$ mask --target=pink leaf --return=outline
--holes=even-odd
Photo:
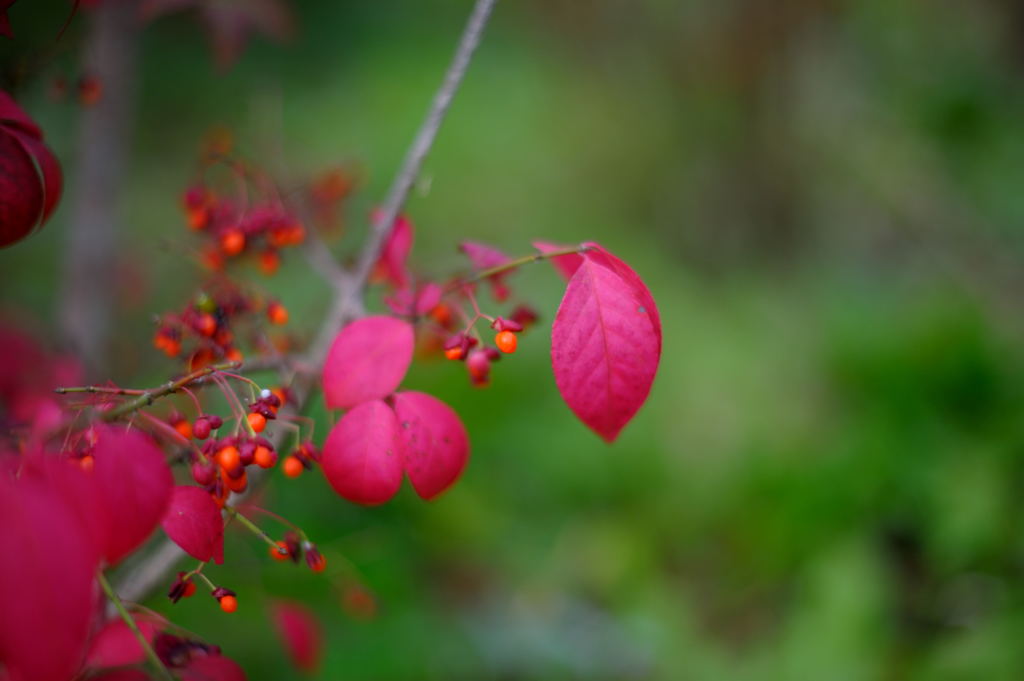
[[[409,281],[409,274],[406,263],[413,244],[413,225],[405,216],[399,216],[395,221],[391,230],[382,247],[380,255],[374,269],[374,277],[388,282],[397,289],[405,288]],[[374,223],[379,222],[379,217],[375,216]]]
[[[593,249],[587,252],[586,257],[610,269],[618,274],[626,285],[630,287],[644,306],[645,310],[650,312],[653,323],[658,336],[658,343],[659,355],[661,348],[661,326],[659,313],[652,295],[637,273],[624,262],[595,242],[585,242],[582,247]]]
[[[402,442],[402,459],[405,471],[418,495],[427,500],[435,498],[453,484],[461,474],[468,460],[469,446],[467,434],[456,412],[443,402],[432,396],[421,392],[401,392],[394,395],[394,409],[399,423]]]
[[[109,621],[92,639],[85,666],[96,669],[142,664],[145,660],[145,654],[134,633],[122,619]],[[136,616],[135,621],[145,639],[151,644],[163,623],[151,616]]]
[[[631,419],[647,397],[659,363],[661,346],[660,322],[653,298],[635,273],[615,257],[602,250],[588,253],[569,282],[552,327],[552,364],[557,386],[565,402],[581,420],[608,442],[614,441],[621,430]]]
[[[246,681],[245,673],[239,665],[231,659],[222,655],[206,655],[192,658],[184,668],[178,671],[181,681]]]
[[[272,606],[271,612],[274,623],[290,658],[297,668],[306,671],[314,671],[319,663],[322,651],[322,636],[320,624],[311,611],[300,603],[289,601],[277,601]]]
[[[173,491],[170,503],[162,522],[163,529],[170,538],[191,556],[201,561],[213,560],[218,564],[223,563],[223,523],[220,510],[208,492],[195,486],[176,486]]]
[[[103,556],[113,565],[144,542],[163,518],[173,487],[173,477],[161,451],[148,437],[137,431],[126,431],[119,427],[105,427],[98,430],[99,436],[95,447],[93,476],[99,489],[101,503],[98,509],[110,533],[103,548]]]
[[[386,502],[400,489],[402,478],[401,448],[398,421],[393,411],[379,399],[360,404],[350,411],[333,427],[324,444],[322,466],[328,481],[339,495],[352,502],[367,505],[374,505]]]
[[[575,253],[561,256],[556,256],[550,259],[552,264],[558,272],[564,276],[566,280],[571,278],[582,262],[583,258],[581,254]],[[542,253],[547,253],[565,250],[572,246],[559,245],[541,241],[534,241],[533,246]]]
[[[322,372],[322,382],[327,406],[331,408],[348,408],[363,402],[384,397],[393,392],[404,378],[412,359],[414,344],[413,326],[407,322],[386,316],[371,316],[354,321],[340,331],[330,349]]]
[[[471,261],[475,269],[484,270],[504,264],[512,259],[496,248],[475,242],[462,242],[459,248]],[[495,299],[500,302],[505,300],[509,294],[509,290],[504,280],[511,272],[506,272],[488,277]]]
[[[3,476],[0,480],[0,545],[6,547],[0,572],[0,601],[3,605],[3,614],[0,618],[0,656],[8,681],[63,681],[74,676],[84,657],[86,640],[97,597],[94,582],[99,553],[71,508],[65,504],[61,496],[36,479],[24,476],[16,481]]]

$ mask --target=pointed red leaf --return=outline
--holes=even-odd
[[[302,603],[280,600],[271,605],[271,614],[276,628],[284,644],[287,654],[297,668],[309,672],[313,671],[318,667],[321,656],[323,638],[320,625],[314,614]]]
[[[223,563],[223,523],[220,510],[208,492],[195,486],[175,486],[167,511],[162,521],[162,527],[170,538],[191,556],[201,561],[213,560],[218,564]]]
[[[652,295],[637,273],[623,261],[612,254],[599,244],[592,242],[587,242],[581,245],[592,250],[586,252],[586,257],[610,269],[618,274],[626,285],[630,287],[644,306],[644,311],[650,312],[653,323],[658,335],[658,347],[660,355],[661,343],[661,326],[659,313]]]
[[[143,663],[147,657],[134,633],[122,619],[109,621],[98,633],[93,636],[85,663],[87,667],[98,669],[131,665]],[[157,633],[164,623],[152,616],[141,615],[134,618],[140,631],[151,645]]]
[[[21,129],[35,137],[41,139],[42,135],[42,131],[38,126],[7,92],[0,90],[0,127],[16,127]],[[0,6],[5,1],[10,0],[0,0]]]
[[[612,442],[647,398],[659,362],[661,345],[660,323],[653,298],[634,272],[605,251],[595,253],[589,252],[569,282],[552,327],[552,364],[556,382],[563,399],[581,420],[608,442]]]
[[[393,392],[404,378],[412,359],[414,344],[413,326],[407,322],[386,316],[371,316],[354,321],[339,332],[330,349],[322,373],[323,389],[328,408],[348,408],[363,402],[384,397]]]
[[[552,257],[550,260],[552,264],[558,272],[564,276],[566,280],[570,279],[581,264],[583,259],[582,255],[576,253]],[[560,245],[542,241],[534,241],[533,246],[542,253],[547,253],[565,250],[572,247],[570,246]]]
[[[8,681],[63,681],[74,676],[83,659],[89,627],[97,600],[94,580],[99,553],[71,508],[64,504],[62,497],[38,480],[25,477],[15,480],[3,476],[0,480],[0,545],[6,547],[0,572],[0,601],[3,605],[3,614],[0,618],[0,656]]]
[[[401,448],[398,421],[392,409],[379,399],[360,404],[350,411],[333,427],[324,444],[322,463],[324,474],[337,493],[347,500],[364,505],[374,505],[386,502],[400,489],[402,478]]]
[[[400,289],[405,287],[409,281],[409,274],[406,262],[412,247],[414,235],[412,222],[404,216],[398,216],[382,247],[380,255],[374,269],[375,277],[386,281],[396,288]],[[379,217],[375,216],[374,223],[379,222]]]
[[[394,408],[399,424],[402,443],[402,458],[404,469],[418,495],[427,500],[433,499],[452,485],[464,470],[469,454],[468,436],[456,412],[445,403],[428,394],[410,391],[397,393],[394,397]]]
[[[111,531],[103,548],[103,556],[113,565],[144,542],[160,522],[166,510],[173,487],[173,478],[161,450],[146,436],[135,430],[127,431],[120,427],[105,427],[98,430],[99,436],[95,447],[93,475],[100,491],[101,505],[96,510],[101,513]]]
[[[246,681],[245,673],[235,661],[223,655],[194,656],[183,669],[177,670],[181,681]]]

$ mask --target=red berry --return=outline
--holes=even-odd
[[[263,274],[267,276],[273,275],[278,269],[280,265],[280,256],[276,250],[267,250],[260,253],[259,263],[260,269]]]
[[[186,584],[184,588],[183,597],[190,597],[195,594],[197,588],[194,582],[193,583],[190,579]]]
[[[446,349],[444,352],[445,356],[450,360],[459,360],[463,358],[463,351],[461,347],[457,346],[455,347]]]
[[[240,466],[240,455],[238,449],[233,446],[227,446],[222,448],[217,452],[216,457],[218,464],[226,471],[232,471]]]
[[[272,301],[267,308],[267,317],[272,324],[279,325],[283,325],[288,322],[289,316],[287,309],[278,301]]]
[[[290,554],[288,546],[286,542],[282,540],[276,541],[277,548],[269,548],[269,552],[272,558],[279,561],[284,561],[290,559]]]
[[[218,599],[219,600],[220,608],[226,613],[234,613],[237,609],[238,605],[236,596],[230,595],[225,595]]]
[[[245,247],[246,242],[244,233],[240,230],[236,228],[231,228],[222,233],[220,239],[220,246],[222,251],[225,255],[232,256],[239,254]]]
[[[504,353],[510,354],[515,352],[517,345],[517,335],[511,331],[505,330],[496,334],[495,339],[495,346]]]
[[[212,428],[209,420],[204,417],[200,417],[195,422],[192,428],[192,432],[195,438],[202,440],[207,439],[211,433]]]
[[[250,426],[255,433],[261,433],[265,429],[266,423],[266,419],[261,413],[249,413],[247,416],[247,420]]]
[[[258,445],[254,453],[254,462],[260,467],[266,469],[271,467],[277,462],[277,455],[274,451],[267,447],[262,445]]]
[[[298,477],[303,471],[304,467],[301,461],[295,455],[290,455],[284,460],[283,467],[283,471],[286,476],[292,478]]]

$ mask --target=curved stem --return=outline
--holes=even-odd
[[[173,676],[160,659],[139,628],[135,620],[128,611],[101,569],[97,574],[97,580],[108,599],[112,602],[118,613],[135,636],[149,661],[159,677],[165,681],[175,681]]]

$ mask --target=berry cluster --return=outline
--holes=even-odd
[[[472,384],[482,388],[489,384],[491,364],[500,359],[503,354],[511,354],[516,351],[518,344],[517,334],[525,330],[526,326],[536,321],[536,313],[526,306],[518,306],[509,318],[497,317],[492,320],[490,326],[496,333],[494,337],[494,346],[475,347],[482,344],[474,328],[478,318],[487,316],[478,313],[476,318],[472,319],[466,329],[451,336],[444,342],[443,349],[446,359],[464,362]]]
[[[209,241],[202,251],[202,262],[213,271],[221,271],[228,260],[254,254],[260,271],[267,276],[274,275],[280,266],[280,250],[304,242],[305,228],[280,202],[273,200],[246,207],[240,205],[234,200],[220,196],[201,183],[186,190],[182,201],[188,224],[191,229],[207,236]]]
[[[152,344],[171,358],[182,354],[184,344],[188,344],[187,351],[190,369],[195,370],[220,360],[241,361],[244,356],[238,347],[234,327],[236,321],[263,309],[270,324],[277,325],[286,324],[289,317],[287,309],[278,300],[271,300],[265,303],[258,297],[244,294],[240,289],[229,285],[220,285],[212,293],[202,292],[181,311],[164,314],[160,319]]]

